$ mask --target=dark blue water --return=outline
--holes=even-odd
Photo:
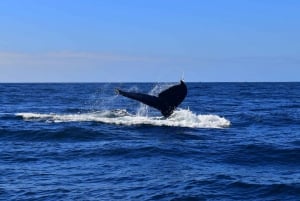
[[[300,83],[188,83],[188,96],[178,110],[168,119],[162,118],[159,112],[145,107],[136,102],[114,94],[115,87],[152,93],[157,93],[167,85],[153,83],[145,84],[106,84],[0,84],[0,200],[7,200],[299,200],[300,196]]]

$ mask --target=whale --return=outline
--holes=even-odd
[[[166,118],[168,118],[178,106],[182,103],[185,98],[187,94],[187,87],[183,80],[181,80],[179,84],[172,86],[169,88],[159,93],[158,96],[155,96],[142,93],[130,92],[122,90],[118,88],[116,89],[116,93],[123,96],[140,102],[156,109],[160,111],[162,115]]]

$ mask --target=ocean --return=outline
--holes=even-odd
[[[137,102],[115,94],[115,88],[156,94],[175,83],[35,83],[9,84],[1,83],[0,88],[0,200],[157,200],[300,200],[300,83],[187,83],[188,95],[178,109],[166,120],[160,113]]]

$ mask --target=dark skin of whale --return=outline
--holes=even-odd
[[[187,88],[185,83],[181,80],[179,84],[171,87],[161,92],[158,96],[154,96],[142,93],[128,92],[118,89],[116,89],[116,92],[121,95],[128,98],[136,100],[156,109],[160,111],[165,118],[169,117],[173,112],[181,103],[185,98],[187,94]]]

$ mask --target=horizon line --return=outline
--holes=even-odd
[[[40,81],[34,82],[26,82],[28,81],[22,82],[1,82],[0,80],[0,84],[93,84],[112,83],[175,83],[179,81],[161,81],[163,82],[157,81],[74,81],[70,82],[66,81],[54,81],[44,82]],[[190,81],[186,82],[185,80],[185,83],[300,83],[300,81]]]

